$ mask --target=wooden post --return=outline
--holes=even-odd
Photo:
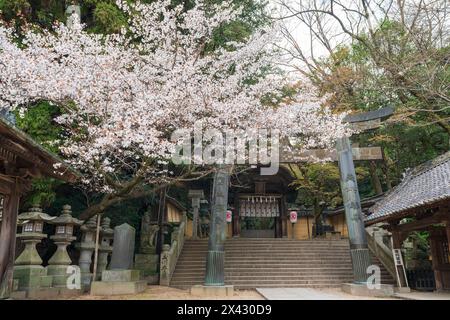
[[[308,239],[311,239],[310,228],[309,220],[309,216],[307,215],[306,214],[307,225]]]
[[[430,240],[430,248],[432,259],[432,268],[434,272],[435,278],[436,290],[438,291],[443,290],[443,283],[442,274],[440,268],[440,254],[439,250],[440,242],[440,238],[436,233],[434,229],[430,233],[429,242]]]
[[[96,234],[95,243],[94,256],[93,275],[92,282],[96,281],[97,270],[98,256],[99,242],[100,228],[101,214],[98,214],[97,217]]]
[[[16,235],[18,210],[20,197],[19,189],[17,181],[16,181],[10,190],[10,194],[5,194],[2,221],[0,233],[0,299],[10,297],[13,286],[13,268],[15,256]]]
[[[446,230],[447,242],[449,250],[450,250],[450,221],[446,221]],[[450,260],[450,257],[447,258]]]
[[[287,232],[288,225],[288,221],[286,213],[286,197],[284,193],[281,199],[281,210],[280,214],[281,218],[281,237],[283,238],[287,238],[288,236],[288,230]]]

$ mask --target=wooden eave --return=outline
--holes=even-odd
[[[55,155],[45,149],[37,143],[30,137],[22,131],[18,129],[4,119],[0,117],[0,161],[14,169],[14,173],[12,175],[24,178],[29,177],[33,177],[48,176],[70,182],[74,181],[81,175]],[[57,170],[53,166],[59,162],[60,166]]]

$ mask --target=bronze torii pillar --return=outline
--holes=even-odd
[[[344,204],[346,221],[350,245],[350,251],[355,284],[367,283],[368,277],[368,267],[372,264],[368,247],[364,222],[364,217],[362,211],[355,170],[353,159],[353,154],[350,139],[346,137],[337,138],[336,145],[337,156],[339,165],[341,190]],[[348,116],[343,121],[350,123],[352,126],[361,130],[368,130],[376,128],[380,125],[381,118],[385,118],[391,115],[393,111],[389,106],[375,111],[371,111],[354,115]]]
[[[345,214],[349,237],[351,258],[355,283],[363,283],[367,282],[367,269],[371,264],[371,260],[366,237],[363,214],[362,212],[355,170],[353,160],[352,150],[350,141],[348,137],[338,138],[336,145],[341,179],[340,178],[341,189],[345,211]]]
[[[213,184],[212,205],[209,238],[205,278],[205,286],[224,286],[224,261],[225,257],[224,246],[224,242],[226,239],[226,214],[228,198],[228,191],[230,175],[230,169],[228,166],[220,165],[214,176]]]

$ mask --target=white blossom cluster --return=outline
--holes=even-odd
[[[331,146],[337,137],[346,134],[346,129],[341,123],[343,115],[335,115],[321,106],[323,99],[317,98],[313,87],[306,81],[296,100],[281,104],[277,107],[264,105],[261,101],[268,94],[275,98],[280,98],[280,90],[287,82],[280,73],[260,73],[277,62],[271,44],[277,36],[273,28],[261,28],[243,43],[227,43],[227,47],[208,52],[203,49],[212,39],[213,30],[237,17],[241,11],[228,2],[212,6],[197,0],[194,7],[186,11],[180,6],[173,8],[168,0],[148,4],[117,1],[118,6],[129,16],[129,29],[113,35],[101,35],[85,32],[83,25],[76,22],[70,27],[60,23],[51,31],[27,31],[21,45],[15,40],[15,34],[6,26],[0,24],[0,109],[27,108],[33,101],[46,100],[64,107],[64,114],[56,120],[65,127],[67,136],[61,148],[67,162],[83,173],[83,183],[103,192],[112,192],[124,173],[143,176],[145,181],[154,182],[167,173],[160,165],[170,159],[175,143],[170,141],[170,133],[179,128],[191,128],[200,122],[204,129],[215,128],[220,130],[257,128],[278,129],[283,135],[299,137],[304,148]]]

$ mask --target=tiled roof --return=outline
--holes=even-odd
[[[441,200],[450,199],[450,151],[438,157],[422,164],[415,168],[406,172],[405,176],[401,183],[390,192],[386,194],[385,198],[378,202],[369,209],[369,214],[365,219],[366,223],[376,220],[383,220],[388,217],[409,209],[431,204]]]

